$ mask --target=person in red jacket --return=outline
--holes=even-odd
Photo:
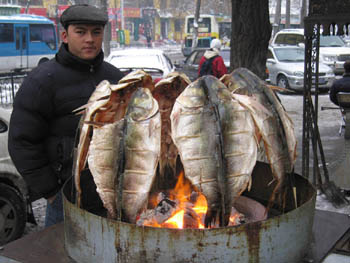
[[[200,77],[204,75],[212,75],[218,78],[222,76],[227,73],[227,69],[224,63],[223,59],[220,55],[221,43],[219,39],[213,39],[210,45],[210,49],[206,50],[200,61],[198,71],[198,76]]]

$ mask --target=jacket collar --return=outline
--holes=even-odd
[[[204,54],[204,57],[207,59],[209,59],[220,54],[218,49],[208,49],[210,50],[206,50]]]
[[[104,57],[104,53],[101,51],[95,59],[91,60],[84,60],[76,56],[75,56],[68,51],[68,45],[64,43],[63,42],[58,52],[55,57],[58,62],[59,63],[63,65],[67,66],[79,71],[89,72],[93,72],[94,71],[102,64]]]

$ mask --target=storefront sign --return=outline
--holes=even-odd
[[[30,14],[44,16],[45,16],[46,18],[47,14],[46,8],[28,8],[28,12],[27,13]],[[27,8],[21,8],[21,9],[20,13],[22,14],[26,13],[26,9]]]
[[[154,8],[146,8],[142,9],[142,17],[149,17],[153,18],[157,16],[157,10]]]
[[[139,18],[140,16],[140,9],[138,8],[124,8],[123,11],[124,11],[123,14],[124,18]],[[121,20],[121,9],[119,8],[108,8],[108,16],[110,21],[111,21],[116,19],[117,16],[117,21],[120,22]]]

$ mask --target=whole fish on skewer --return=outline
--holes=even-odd
[[[156,84],[152,94],[158,102],[162,121],[162,126],[161,133],[162,131],[161,142],[161,153],[159,163],[159,170],[160,178],[159,178],[161,186],[166,187],[175,179],[176,181],[176,162],[178,154],[177,149],[172,140],[171,135],[171,130],[170,115],[174,104],[176,99],[179,95],[191,82],[186,75],[174,72],[169,74],[166,78],[161,80]]]
[[[254,119],[263,142],[265,154],[270,165],[274,176],[277,182],[274,192],[272,196],[272,201],[274,198],[274,194],[280,190],[285,181],[287,175],[292,175],[296,158],[296,138],[294,132],[294,126],[292,121],[283,107],[273,90],[252,72],[244,68],[238,68],[230,74],[225,76],[221,79],[233,93],[232,97],[251,110]],[[240,96],[235,94],[240,94],[249,95],[250,99],[245,96]],[[261,106],[265,109],[261,111]],[[256,102],[261,105],[260,107]]]
[[[122,219],[130,223],[136,223],[136,218],[146,207],[150,191],[155,178],[160,155],[161,129],[161,118],[157,101],[153,98],[150,90],[145,88],[138,88],[130,101],[124,120],[123,134],[120,146],[120,160],[118,176],[116,202],[117,209],[121,208]]]
[[[197,189],[203,193],[207,199],[208,207],[205,222],[206,227],[211,226],[218,215],[222,226],[227,225],[231,209],[236,198],[250,185],[251,173],[256,161],[257,143],[255,136],[255,126],[249,112],[237,102],[233,101],[229,90],[217,79],[211,76],[204,76],[188,86],[178,98],[171,113],[172,137],[178,149],[185,171],[185,175]]]
[[[121,138],[121,131],[122,125],[121,121],[125,114],[127,106],[135,90],[140,86],[153,88],[152,80],[151,76],[142,71],[137,71],[126,76],[116,85],[111,85],[106,81],[101,82],[91,96],[87,104],[75,111],[84,111],[79,129],[79,143],[77,147],[74,159],[74,173],[75,185],[77,192],[77,205],[81,207],[81,197],[82,191],[80,183],[80,179],[82,171],[87,168],[87,161],[96,186],[96,190],[100,196],[104,206],[108,212],[108,216],[112,218],[116,218],[115,195],[115,184],[118,167],[118,156],[117,151]]]

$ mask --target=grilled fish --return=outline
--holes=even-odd
[[[159,165],[159,172],[160,176],[159,178],[161,187],[167,187],[172,181],[176,180],[176,162],[178,154],[177,149],[172,140],[171,135],[171,130],[170,115],[174,104],[176,99],[179,95],[191,82],[186,75],[175,72],[170,74],[164,79],[163,79],[156,84],[152,94],[158,102],[162,121],[162,126],[161,133],[162,131],[161,142],[161,151]]]
[[[115,199],[115,188],[116,172],[118,168],[116,161],[118,157],[116,154],[115,146],[118,149],[120,138],[121,121],[125,115],[126,109],[132,95],[139,86],[143,86],[153,88],[152,80],[151,76],[142,71],[137,71],[126,76],[116,85],[111,85],[107,80],[100,83],[92,94],[87,104],[77,109],[76,112],[83,112],[79,129],[79,143],[77,147],[74,159],[74,170],[75,186],[77,190],[77,205],[81,207],[81,198],[82,190],[80,184],[80,179],[82,170],[87,168],[87,162],[89,163],[89,167],[96,185],[96,190],[99,194],[104,205],[108,211],[109,217],[115,218],[116,214]]]
[[[274,193],[280,189],[284,182],[286,176],[293,173],[294,165],[296,158],[296,138],[294,132],[294,127],[293,123],[277,97],[271,88],[266,85],[260,78],[250,71],[244,68],[238,68],[230,74],[221,79],[233,93],[234,98],[242,103],[251,111],[259,132],[260,137],[262,138],[267,159],[271,167],[274,176],[277,182]],[[248,100],[241,96],[235,96],[234,94],[244,94],[250,96],[253,100]],[[257,101],[265,110],[261,110],[261,107],[255,107]]]
[[[149,194],[155,177],[160,155],[161,129],[161,118],[157,101],[153,98],[149,89],[143,88],[138,88],[130,101],[125,118],[125,125],[123,131],[122,147],[120,153],[122,153],[125,164],[118,174],[118,184],[122,184],[116,189],[122,189],[122,194],[121,200],[118,199],[121,195],[117,193],[117,207],[121,204],[123,219],[131,223],[136,223],[136,218],[142,211],[146,207]]]

